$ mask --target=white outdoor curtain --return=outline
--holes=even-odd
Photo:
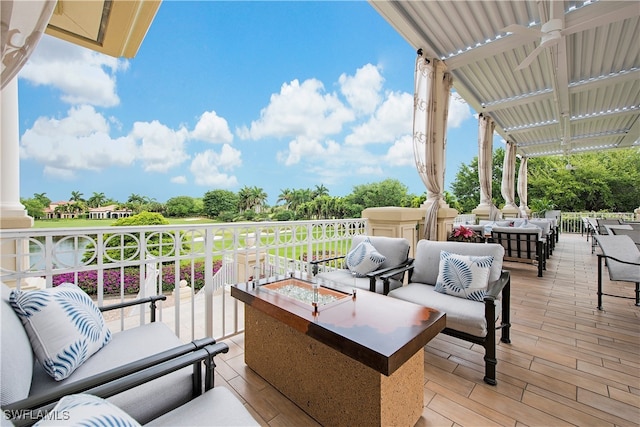
[[[26,62],[45,30],[56,4],[56,0],[0,0],[1,29],[1,50],[2,54],[1,77],[1,87],[4,88],[7,83],[12,80]]]
[[[423,58],[419,49],[415,70],[413,133],[414,156],[418,172],[427,189],[427,194],[424,238],[430,240],[437,240],[437,218],[439,205],[444,202],[443,190],[444,184],[444,172],[446,136],[446,126],[452,78],[450,74],[445,72],[446,68],[445,64],[440,60]]]
[[[515,203],[515,174],[516,152],[516,148],[514,143],[509,140],[506,144],[506,150],[503,163],[503,172],[501,184],[501,193],[505,202],[505,207],[510,207],[518,210],[518,207]]]
[[[528,165],[527,167],[528,160],[527,156],[520,159],[520,163],[517,186],[518,191],[518,195],[520,202],[520,213],[522,218],[528,218],[528,199],[527,187],[528,177]]]
[[[493,163],[492,158],[493,136],[495,124],[490,117],[480,114],[479,117],[478,146],[478,173],[480,188],[480,206],[490,208],[489,220],[494,220],[498,219],[500,215],[499,211],[492,201],[492,177]]]

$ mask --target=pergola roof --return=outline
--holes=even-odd
[[[416,49],[422,49],[427,57],[443,59],[454,78],[454,88],[477,112],[490,115],[496,123],[496,130],[504,139],[515,142],[519,154],[530,157],[577,153],[586,151],[640,146],[640,1],[504,1],[371,1],[371,5]],[[537,54],[518,71],[517,67],[535,50]],[[541,45],[541,29],[546,33],[544,47],[537,48]]]

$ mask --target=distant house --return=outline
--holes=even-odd
[[[132,210],[125,208],[118,209],[117,205],[113,204],[113,205],[89,209],[89,219],[117,219],[130,216],[134,213]]]
[[[57,209],[58,207],[70,205],[74,202],[66,201],[60,201],[58,202],[51,202],[50,205],[43,210],[45,218],[48,219],[60,218],[62,219],[75,218],[79,216],[79,212],[68,212],[63,209]]]

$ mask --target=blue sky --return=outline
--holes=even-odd
[[[323,183],[335,197],[349,194],[354,186],[394,178],[408,186],[410,193],[421,194],[426,191],[415,169],[411,140],[413,85],[415,50],[366,2],[268,2],[164,1],[136,57],[130,60],[108,57],[45,35],[19,77],[21,198],[44,192],[54,201],[69,200],[72,191],[80,191],[87,199],[96,191],[124,203],[133,192],[163,202],[177,196],[201,197],[212,189],[240,190],[244,186],[260,186],[268,195],[268,203],[274,204],[282,189],[312,188]],[[445,185],[448,189],[461,163],[469,163],[477,153],[477,122],[474,111],[454,96],[450,104]]]

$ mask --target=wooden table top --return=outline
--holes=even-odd
[[[261,286],[255,286],[251,283],[241,283],[231,287],[231,295],[244,303],[329,346],[385,375],[390,375],[445,328],[445,314],[433,309],[379,294],[357,289],[356,299],[347,294],[341,299],[319,307],[316,313],[312,305],[297,301]]]

